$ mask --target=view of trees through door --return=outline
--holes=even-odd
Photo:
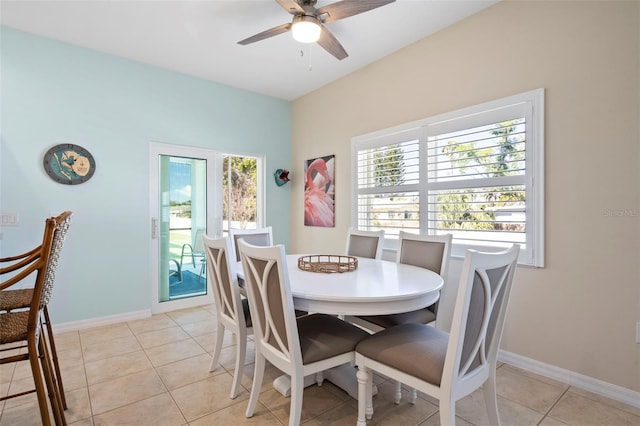
[[[258,188],[257,175],[258,164],[257,158],[244,156],[224,155],[223,160],[223,231],[225,235],[228,233],[229,229],[256,229],[258,226]]]
[[[169,165],[170,185],[170,221],[169,234],[170,266],[175,265],[183,277],[190,272],[198,275],[202,287],[191,289],[190,295],[206,292],[205,277],[206,262],[202,238],[203,233],[213,236],[215,231],[206,229],[206,213],[203,200],[198,200],[207,193],[201,191],[205,188],[206,176],[199,160],[188,158],[170,157]],[[229,229],[256,229],[258,220],[257,158],[224,154],[222,158],[223,169],[222,176],[222,234],[226,235]],[[170,273],[172,280],[179,281],[178,274]],[[170,297],[185,297],[171,295]]]

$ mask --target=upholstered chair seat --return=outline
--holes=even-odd
[[[299,337],[302,359],[303,364],[309,364],[349,352],[354,351],[356,343],[369,335],[368,333],[336,317],[324,314],[312,314],[297,319]]]

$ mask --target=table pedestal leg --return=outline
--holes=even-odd
[[[291,393],[291,383],[290,376],[285,374],[276,378],[273,382],[273,387],[285,397],[289,397]],[[316,379],[315,374],[304,377],[304,386],[305,388],[314,384],[316,384]]]
[[[327,370],[323,372],[324,379],[330,381],[335,385],[339,387],[349,394],[353,398],[357,400],[358,396],[358,385],[356,375],[357,370],[352,364],[344,364],[343,365]],[[286,397],[290,396],[291,388],[290,377],[287,375],[282,375],[274,380],[273,385],[276,390]],[[304,386],[305,388],[316,383],[315,373],[304,378]],[[372,395],[377,395],[377,388],[374,383],[372,391]]]
[[[353,398],[357,400],[358,398],[358,384],[356,376],[357,368],[350,364],[344,364],[330,369],[323,372],[324,378],[345,391]],[[377,388],[375,384],[372,385],[372,396],[377,395]]]

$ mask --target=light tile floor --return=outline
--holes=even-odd
[[[247,419],[244,415],[253,373],[253,343],[249,342],[242,384],[244,388],[236,399],[229,399],[235,352],[233,337],[226,332],[218,369],[208,372],[216,328],[214,306],[206,306],[157,315],[147,319],[57,335],[56,339],[69,409],[65,412],[68,423],[74,425],[161,425],[282,425],[288,423],[289,401],[272,388],[271,381],[280,374],[273,366],[267,370],[258,407],[253,418]],[[504,425],[640,425],[640,409],[630,406],[503,364],[498,369],[499,412]],[[305,390],[301,422],[307,425],[355,425],[357,413],[357,402],[331,383],[325,382],[323,387],[311,386]],[[400,406],[392,403],[392,384],[377,377],[379,393],[374,399],[375,414],[369,425],[440,425],[437,404],[422,394],[415,405],[409,405],[406,390]],[[0,426],[41,424],[35,396],[32,394],[0,403]],[[481,392],[476,392],[457,403],[456,412],[458,425],[487,425],[488,421]],[[32,386],[28,363],[0,366],[0,391],[2,395]]]

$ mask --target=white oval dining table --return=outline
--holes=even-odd
[[[371,315],[407,312],[430,306],[438,300],[443,283],[443,278],[435,272],[419,267],[387,261],[364,258],[358,258],[358,267],[353,271],[338,273],[328,273],[304,271],[298,268],[298,259],[305,254],[288,254],[287,259],[287,269],[295,308],[304,311],[347,316],[352,315]],[[346,365],[325,371],[325,377],[357,399],[357,383],[355,379],[355,370]],[[277,378],[274,382],[274,387],[285,396],[290,395],[290,381],[287,375]],[[238,277],[244,279],[241,262],[237,266]],[[314,377],[307,377],[305,381],[305,386],[315,383]]]
[[[298,260],[302,255],[291,254],[286,256],[290,283],[295,308],[304,311],[341,315],[371,315],[401,313],[419,309],[431,305],[437,301],[443,284],[443,277],[432,271],[419,267],[393,262],[358,257],[358,267],[353,271],[338,273],[328,273],[304,271],[298,268]]]

